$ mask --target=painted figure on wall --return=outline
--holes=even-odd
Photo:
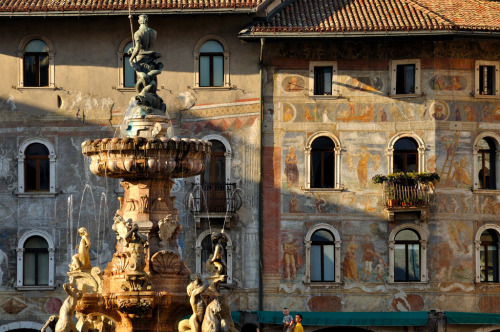
[[[294,147],[289,147],[289,151],[286,156],[285,159],[285,168],[284,172],[287,178],[287,183],[288,187],[296,186],[298,185],[299,175],[297,164],[297,156],[294,151]]]
[[[298,253],[301,246],[297,242],[293,237],[289,234],[286,242],[283,243],[283,270],[285,278],[289,281],[296,278],[297,271],[301,263],[301,260]]]
[[[376,155],[371,155],[367,150],[366,146],[361,146],[360,153],[347,153],[347,157],[348,161],[355,157],[359,157],[358,164],[356,170],[360,187],[366,188],[368,184],[368,166],[370,159],[373,163],[373,167],[374,171],[377,171],[380,163],[380,156]],[[348,165],[348,166],[351,172],[352,170],[352,164]]]
[[[449,110],[447,105],[443,102],[438,101],[434,103],[433,103],[431,107],[430,108],[430,114],[433,119],[438,120],[445,120],[448,118],[449,114]]]
[[[467,117],[469,122],[473,122],[476,121],[477,117],[478,117],[478,113],[476,109],[471,107],[472,106],[466,105],[465,104],[464,109],[467,113]]]
[[[287,92],[298,92],[303,90],[304,86],[304,82],[302,78],[295,76],[290,76],[292,77],[287,77],[284,81],[284,90]]]
[[[350,90],[354,90],[365,91],[375,92],[380,91],[383,87],[383,80],[377,77],[358,77],[356,78],[349,78],[346,82],[346,84]]]
[[[376,253],[374,244],[371,240],[370,235],[365,235],[364,240],[361,244],[361,248],[363,252],[362,258],[363,266],[363,280],[370,280],[372,275],[373,267],[375,260]]]
[[[297,203],[297,199],[295,194],[290,200],[289,203],[289,213],[296,213],[301,212],[298,210]]]
[[[379,255],[378,257],[378,262],[375,268],[376,278],[376,282],[381,281],[379,282],[384,282],[384,275],[387,265],[384,261]]]
[[[436,267],[438,270],[438,280],[450,280],[453,269],[452,266],[452,261],[454,256],[453,251],[450,246],[448,242],[443,242],[438,245],[438,249],[435,261],[436,261]]]
[[[436,165],[436,156],[434,155],[427,160],[427,171],[430,172],[437,172]]]
[[[432,78],[430,84],[433,90],[439,90],[444,91],[442,90],[453,91],[459,91],[464,90],[467,83],[465,78],[460,76],[452,76],[454,77],[447,76],[443,76],[439,75]]]
[[[472,184],[471,179],[469,175],[468,168],[468,161],[466,157],[462,157],[459,162],[457,161],[454,162],[454,171],[451,179],[454,181],[455,185],[459,187],[462,186],[471,186]]]
[[[350,279],[357,281],[358,281],[358,272],[356,260],[355,255],[355,253],[358,247],[358,244],[354,242],[354,241],[353,237],[351,237],[347,246],[346,252],[343,263],[343,274],[345,278]]]
[[[347,122],[355,121],[368,122],[373,121],[375,117],[374,105],[372,104],[366,105],[361,111],[360,115],[355,115],[355,104],[350,102],[349,106],[350,110],[344,109],[340,112],[337,118],[338,121]]]
[[[469,252],[469,248],[468,244],[472,242],[472,232],[470,228],[465,223],[457,222],[452,224],[448,224],[447,230],[450,238],[454,244],[458,253],[462,251],[466,254],[470,253]]]
[[[285,122],[289,122],[293,120],[294,116],[294,110],[291,105],[287,104],[284,105],[283,120]]]

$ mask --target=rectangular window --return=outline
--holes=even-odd
[[[404,65],[397,65],[396,88],[396,94],[415,94],[415,64],[406,64]]]
[[[495,67],[493,66],[479,66],[479,91],[480,95],[494,95],[495,87]]]
[[[334,273],[334,246],[332,245],[325,245],[324,248],[324,281],[328,281],[333,282],[335,278]]]
[[[332,78],[333,68],[330,66],[325,66],[323,67],[314,67],[314,95],[332,95]]]
[[[311,248],[311,281],[321,281],[321,246],[317,245],[312,245]]]
[[[326,99],[338,94],[338,87],[335,86],[334,82],[336,81],[337,69],[337,63],[334,61],[310,61],[309,64],[309,80],[308,85],[309,95],[313,97],[321,98],[322,96]]]

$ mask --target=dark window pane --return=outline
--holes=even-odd
[[[31,237],[25,242],[24,247],[26,249],[46,249],[48,248],[48,244],[46,240],[43,238],[39,236],[34,236],[32,237]]]
[[[314,95],[332,95],[332,67],[314,67]]]
[[[213,56],[213,86],[223,86],[223,56]]]
[[[416,151],[418,147],[418,145],[413,139],[409,138],[400,138],[394,145],[394,150],[414,150]]]
[[[403,244],[397,244],[395,245],[394,254],[394,280],[397,281],[405,281],[406,279],[406,260],[405,245]]]
[[[36,79],[37,71],[35,65],[35,56],[33,55],[25,55],[24,60],[24,86],[31,87],[32,87],[36,86],[37,82],[37,77]]]
[[[30,41],[25,47],[24,51],[26,52],[39,53],[45,53],[49,51],[49,49],[46,44],[46,43],[41,40],[37,39]]]
[[[414,154],[407,154],[407,166],[405,171],[408,172],[416,172],[417,170],[417,156]]]
[[[399,232],[398,232],[395,238],[396,241],[417,241],[419,240],[419,236],[418,235],[415,231],[409,229],[405,229]]]
[[[311,281],[321,281],[321,246],[319,245],[312,245],[311,248]]]
[[[48,86],[49,84],[49,59],[48,55],[40,55],[39,58],[39,66],[40,64],[39,72],[40,70],[39,77],[39,86]]]
[[[311,241],[316,242],[330,242],[334,240],[333,236],[329,231],[325,230],[319,230],[314,233],[311,238]]]
[[[325,245],[323,246],[324,256],[324,281],[334,281],[335,278],[334,273],[334,246],[332,245]]]
[[[415,93],[415,65],[397,65],[396,82],[396,94],[411,94]]]
[[[495,67],[493,66],[480,66],[479,69],[479,93],[482,95],[493,95],[495,89],[494,85],[495,79],[494,80],[495,71]]]
[[[404,162],[405,156],[400,154],[394,154],[393,159],[394,163],[393,167],[393,171],[396,173],[397,172],[404,172]]]
[[[26,148],[25,153],[26,156],[35,156],[33,155],[42,156],[47,156],[49,155],[49,151],[45,145],[38,143],[34,143],[32,144],[31,144]]]
[[[323,187],[326,188],[333,188],[334,186],[334,153],[332,152],[327,152],[325,153],[324,154],[324,183]]]
[[[205,42],[200,49],[200,53],[222,53],[224,50],[221,44],[218,42],[214,40],[210,40],[206,42]]]
[[[25,187],[26,190],[36,190],[37,188],[37,169],[36,164],[37,166],[37,160],[26,160],[25,163],[25,170],[26,174]]]
[[[320,188],[322,183],[321,182],[321,173],[322,169],[321,168],[321,164],[322,160],[321,159],[322,155],[321,152],[312,151],[311,156],[311,187],[316,188]]]
[[[26,285],[35,285],[36,257],[36,253],[32,252],[26,252],[24,253],[23,262],[23,284]]]
[[[408,256],[409,254],[408,261],[408,277],[409,281],[419,281],[420,279],[420,248],[419,244],[408,244]]]
[[[48,252],[41,252],[36,256],[38,256],[38,260],[37,269],[38,267],[37,275],[38,279],[37,280],[37,285],[48,285],[49,269],[49,259]]]
[[[47,190],[48,192],[50,185],[50,171],[49,160],[47,159],[43,159],[39,161],[40,163],[40,190]]]
[[[200,56],[200,73],[199,77],[200,81],[200,86],[207,87],[205,86],[210,86],[210,57],[208,56]]]

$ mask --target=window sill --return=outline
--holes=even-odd
[[[29,291],[31,290],[32,291],[54,290],[56,288],[55,284],[54,286],[15,286],[16,290]]]
[[[311,99],[318,100],[333,100],[338,99],[342,97],[341,95],[309,95],[310,100]]]
[[[342,192],[348,190],[344,187],[338,188],[309,188],[301,187],[301,191],[302,190],[306,192]]]
[[[304,282],[304,285],[314,289],[316,288],[320,289],[331,288],[339,288],[343,285],[342,282]]]
[[[234,87],[229,86],[225,86],[209,87],[202,87],[198,86],[193,88],[194,91],[223,91],[230,90]]]
[[[56,192],[16,192],[15,194],[19,197],[54,197],[58,195],[58,193]]]
[[[33,90],[48,91],[52,91],[57,90],[57,87],[53,86],[35,87],[14,86],[13,86],[12,88],[20,91],[27,90]]]
[[[114,89],[118,90],[116,91],[125,92],[135,92],[135,88],[133,87],[119,87]]]
[[[483,99],[499,99],[500,97],[500,95],[485,95],[475,94],[471,94],[474,98]]]
[[[416,94],[390,94],[389,97],[395,99],[415,98],[418,98],[423,96],[423,93],[420,93]]]
[[[496,189],[473,189],[472,192],[476,194],[493,195],[498,195],[500,192],[500,190]]]
[[[388,281],[387,284],[392,285],[424,285],[429,284],[429,281],[403,281],[399,282],[393,281]]]

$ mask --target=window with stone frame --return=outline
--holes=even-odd
[[[403,173],[412,172],[417,172],[419,168],[418,167],[418,144],[413,138],[409,137],[405,137],[396,141],[394,145],[393,162],[393,172],[405,172]]]
[[[305,282],[313,284],[330,283],[337,284],[341,284],[341,249],[342,243],[340,239],[340,235],[336,229],[332,225],[325,223],[318,223],[311,227],[307,232],[305,238],[305,255],[306,261]],[[297,254],[296,248],[297,244],[292,242],[287,242],[288,247],[284,244],[284,255],[292,256]],[[292,271],[285,270],[285,275],[289,276]],[[289,266],[293,263],[289,257]]]
[[[391,96],[398,96],[396,95],[404,96],[418,95],[421,93],[420,80],[420,59],[405,59],[403,60],[395,60],[391,61]]]
[[[18,153],[18,195],[38,195],[53,196],[56,194],[55,183],[55,167],[56,157],[53,145],[50,141],[44,138],[30,138],[23,142],[19,148]]]
[[[49,290],[54,288],[55,260],[54,261],[55,246],[50,234],[43,230],[38,230],[34,229],[28,231],[22,235],[18,243],[17,252],[17,276],[16,289],[23,289]]]
[[[334,177],[335,179],[335,144],[331,138],[323,136],[317,138],[312,142],[311,147],[310,183],[312,188],[334,188],[335,184]]]
[[[496,189],[496,148],[495,143],[491,137],[485,137],[479,141],[478,146],[479,149],[477,154],[478,176],[479,185],[479,189]]]
[[[395,238],[394,253],[394,282],[407,281],[420,281],[421,258],[420,239],[418,233],[410,229],[406,229],[399,231]]]
[[[499,95],[499,86],[500,82],[499,67],[499,61],[491,61],[477,60],[475,63],[475,90],[474,97],[486,97],[495,96]]]

